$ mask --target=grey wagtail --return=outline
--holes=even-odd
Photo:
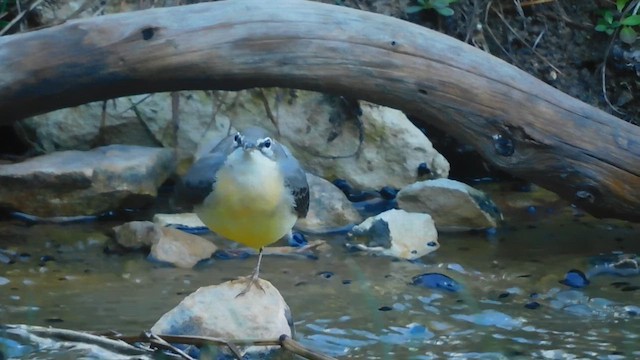
[[[306,216],[309,206],[309,189],[305,172],[287,148],[270,137],[266,130],[258,127],[252,127],[245,130],[226,137],[208,153],[197,160],[177,185],[175,194],[179,203],[193,206],[197,215],[209,229],[228,239],[259,250],[258,262],[247,286],[238,296],[245,294],[258,279],[263,247],[291,234],[291,230],[298,218]]]

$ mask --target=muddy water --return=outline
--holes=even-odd
[[[298,339],[306,345],[342,359],[430,359],[437,358],[492,359],[567,358],[608,359],[639,358],[640,307],[640,277],[596,276],[586,288],[574,290],[558,282],[570,268],[588,271],[590,257],[615,252],[640,253],[640,226],[622,222],[597,220],[584,216],[578,217],[572,208],[508,209],[504,226],[495,233],[440,234],[441,249],[417,262],[409,262],[348,252],[342,245],[343,239],[327,239],[332,249],[320,254],[317,260],[267,255],[263,262],[262,277],[270,281],[280,290],[293,311]],[[109,255],[104,253],[105,231],[115,224],[102,222],[67,225],[25,225],[16,221],[0,222],[0,248],[23,254],[13,264],[0,263],[0,322],[33,324],[92,331],[114,330],[132,335],[149,328],[159,317],[200,286],[215,284],[251,272],[256,259],[207,261],[191,271],[166,267],[146,261],[144,254]],[[462,284],[462,290],[456,293],[417,287],[409,284],[413,275],[439,271]]]

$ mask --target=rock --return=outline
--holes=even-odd
[[[362,223],[353,228],[348,236],[359,243],[355,244],[348,244],[363,250],[410,260],[419,258],[438,249],[439,245],[437,232],[432,219],[428,214],[416,213],[410,213],[403,210],[397,210],[393,209],[367,219]]]
[[[427,163],[433,178],[448,177],[449,164],[443,156],[433,149],[432,145],[425,135],[407,119],[403,113],[397,110],[361,101],[359,108],[344,98],[306,91],[277,89],[256,89],[239,92],[232,107],[227,107],[226,117],[232,118],[234,127],[240,128],[252,125],[259,125],[281,135],[278,139],[288,146],[307,171],[329,180],[343,178],[358,189],[379,189],[384,186],[401,188],[419,179],[417,169],[422,162]],[[265,110],[265,100],[278,125],[277,129]],[[364,143],[358,146],[361,128]],[[356,113],[361,113],[358,120]]]
[[[247,285],[247,279],[239,279],[226,282],[218,285],[203,287],[188,296],[178,305],[160,318],[150,330],[155,334],[201,336],[206,336],[228,340],[271,339],[276,340],[283,334],[291,337],[293,324],[289,308],[278,290],[268,281],[259,279],[258,283],[262,290],[253,285],[249,292],[241,296],[236,297]],[[243,353],[263,352],[270,349],[262,347],[251,346],[243,349]]]
[[[285,89],[270,88],[227,92],[184,91],[177,93],[162,93],[121,98],[107,102],[105,126],[100,130],[103,108],[101,102],[60,110],[21,121],[19,132],[27,142],[36,144],[45,152],[62,149],[85,149],[95,142],[175,146],[180,174],[197,154],[207,151],[232,130],[258,125],[268,129],[287,145],[307,170],[326,179],[344,178],[359,189],[379,189],[384,186],[403,187],[418,180],[418,167],[424,163],[431,172],[429,176],[433,178],[448,177],[449,163],[432,146],[427,137],[398,110],[363,102],[358,106],[340,97],[324,95],[320,93]],[[172,122],[173,115],[180,120],[177,128]],[[359,148],[358,140],[361,133],[364,141]]]
[[[120,98],[107,102],[104,126],[101,126],[103,107],[103,102],[95,102],[54,111],[23,120],[17,123],[18,133],[27,142],[36,145],[37,150],[47,153],[63,150],[90,150],[94,145],[119,144],[147,146],[155,146],[162,145],[145,126],[144,122],[136,117],[133,98]]]
[[[297,221],[296,228],[306,231],[317,231],[326,229],[342,227],[346,225],[359,223],[363,220],[352,204],[346,197],[343,192],[330,182],[314,175],[307,173],[307,179],[310,189],[310,202],[309,211],[306,217]]]
[[[446,275],[439,273],[425,273],[412,277],[412,284],[418,286],[423,287],[429,289],[435,289],[442,290],[450,292],[458,292],[463,288],[457,281]]]
[[[176,214],[155,214],[153,218],[153,223],[157,224],[161,226],[178,226],[187,228],[194,229],[206,228],[206,226],[195,213],[180,213]]]
[[[75,107],[58,110],[23,120],[17,123],[18,131],[24,141],[36,145],[37,149],[46,153],[59,150],[88,150],[94,145],[120,144],[173,147],[177,147],[178,163],[191,159],[199,144],[212,137],[220,139],[229,131],[229,121],[214,120],[212,92],[196,91],[186,91],[173,93],[158,93],[125,97],[109,100],[104,108],[105,122],[101,125],[103,114],[103,102],[94,102]],[[176,98],[178,104],[176,116],[180,121],[177,133],[173,122],[172,96]],[[227,99],[224,95],[216,100]]]
[[[184,232],[173,228],[163,227],[148,221],[135,221],[114,227],[116,241],[121,245],[130,249],[139,249],[145,247],[151,247],[150,258],[182,268],[192,268],[200,261],[211,257],[217,248],[213,243],[201,237]]]
[[[93,215],[120,208],[135,208],[144,206],[153,201],[157,194],[157,189],[171,173],[174,165],[173,151],[167,149],[117,145],[97,148],[89,151],[64,151],[36,157],[20,163],[0,166],[0,207],[44,217]]]
[[[397,196],[398,206],[406,211],[428,213],[433,217],[438,231],[465,231],[475,229],[495,228],[502,216],[498,208],[486,194],[463,183],[448,179],[437,179],[417,182],[401,189]]]
[[[115,235],[115,239],[118,244],[126,248],[135,250],[146,247],[151,247],[162,235],[162,228],[149,221],[132,221],[115,227],[113,228]]]
[[[162,236],[151,246],[150,257],[158,261],[170,263],[181,268],[191,268],[196,265],[199,261],[210,258],[217,249],[213,243],[199,236],[191,234],[175,229],[174,228],[161,228]]]

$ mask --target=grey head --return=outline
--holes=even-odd
[[[238,132],[227,136],[211,150],[195,162],[176,186],[174,197],[174,202],[181,210],[188,210],[204,201],[214,187],[218,170],[224,166],[228,156],[234,151],[240,148],[247,150],[258,149],[265,156],[277,162],[283,174],[285,185],[291,192],[295,200],[294,208],[298,217],[305,217],[309,207],[309,189],[305,172],[287,148],[272,138],[267,130],[260,127],[250,127]]]

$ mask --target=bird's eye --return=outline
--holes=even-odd
[[[242,140],[242,135],[240,133],[236,133],[234,137],[234,142],[239,145],[241,144]]]
[[[266,138],[262,143],[262,147],[266,149],[270,148],[272,144],[272,140],[270,138]]]

